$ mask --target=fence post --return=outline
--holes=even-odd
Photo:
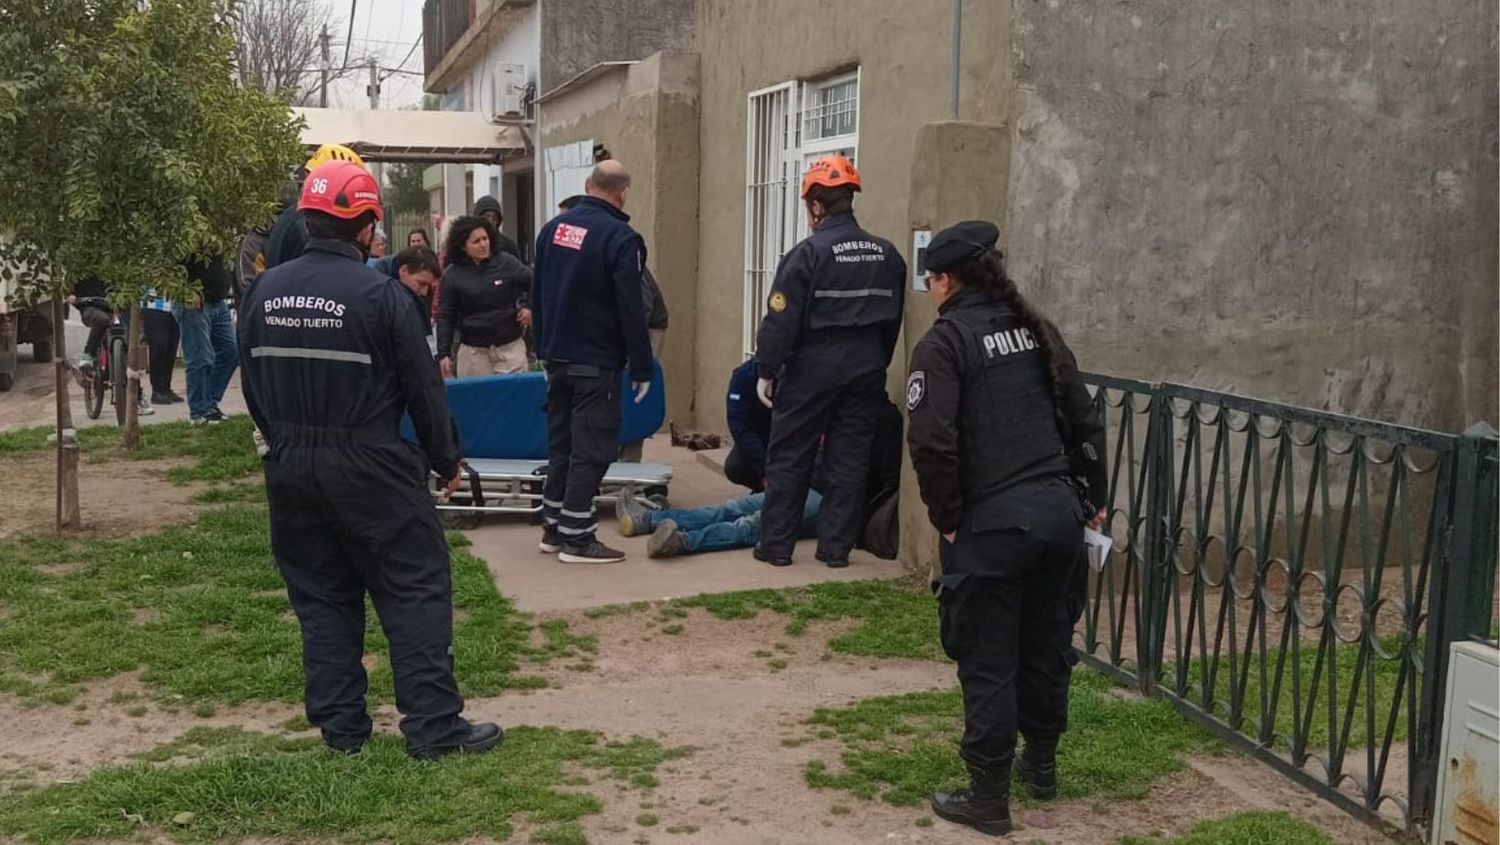
[[[1411,771],[1410,822],[1428,824],[1432,819],[1439,768],[1450,645],[1466,638],[1491,638],[1497,547],[1500,465],[1500,446],[1495,429],[1483,422],[1470,427],[1457,441],[1452,459],[1453,477],[1446,518],[1446,534],[1439,547],[1431,593],[1427,648]]]
[[[1164,564],[1171,560],[1166,550],[1171,539],[1167,519],[1171,511],[1171,491],[1174,449],[1173,417],[1169,398],[1158,384],[1154,384],[1145,460],[1148,475],[1145,507],[1147,524],[1144,569],[1138,603],[1137,646],[1141,672],[1140,685],[1143,693],[1155,693],[1163,667],[1162,657],[1166,606],[1162,600],[1168,581]]]

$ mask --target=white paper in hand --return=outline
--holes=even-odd
[[[1089,565],[1095,571],[1102,571],[1113,544],[1112,538],[1093,529],[1086,527],[1084,537]]]

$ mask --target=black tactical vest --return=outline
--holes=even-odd
[[[1039,477],[1065,475],[1070,468],[1054,410],[1054,400],[1048,381],[1046,358],[1018,315],[994,298],[980,298],[948,310],[938,320],[957,327],[964,346],[960,423],[961,480],[965,502],[979,502],[1022,481]]]

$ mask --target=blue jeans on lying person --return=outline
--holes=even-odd
[[[667,519],[676,523],[690,553],[719,551],[754,547],[759,539],[764,493],[756,493],[704,508],[654,511],[648,513],[644,527],[648,532]],[[804,539],[817,536],[817,518],[823,497],[816,491],[810,489],[804,506],[800,534]]]

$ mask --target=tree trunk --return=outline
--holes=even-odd
[[[143,321],[142,312],[139,301],[131,304],[127,341],[127,369],[128,373],[127,384],[125,423],[123,442],[126,450],[132,451],[140,449],[140,426],[138,413],[142,387],[142,376],[145,370],[145,352],[143,340]]]
[[[56,529],[58,533],[81,528],[78,475],[79,447],[72,420],[69,384],[71,380],[67,359],[63,303],[60,297],[53,300],[52,315],[54,330],[54,359],[56,390],[57,487],[56,492]]]

